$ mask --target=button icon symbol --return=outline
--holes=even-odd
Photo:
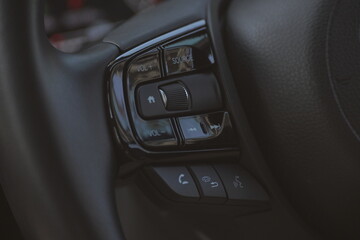
[[[181,173],[178,178],[179,185],[180,184],[185,185],[189,184],[189,182],[185,180],[184,181],[185,175],[186,174]]]
[[[153,96],[149,96],[147,99],[147,101],[150,103],[148,104],[152,104],[156,103],[155,97]]]
[[[204,176],[200,179],[205,183],[209,183],[211,186],[211,188],[215,188],[219,187],[219,183],[216,181],[212,181],[212,178],[209,176]]]
[[[244,189],[245,187],[245,185],[242,181],[241,183],[240,176],[235,176],[233,183],[234,187],[238,189]]]
[[[154,129],[149,131],[149,136],[152,137],[157,137],[161,136],[161,134],[158,130]]]
[[[193,127],[194,128],[189,128],[188,131],[191,132],[196,132],[197,130],[197,128]]]
[[[207,183],[211,181],[211,177],[209,176],[203,176],[202,179],[203,182]]]
[[[213,130],[218,130],[222,127],[221,126],[220,124],[213,124],[215,125],[210,125],[210,129]]]

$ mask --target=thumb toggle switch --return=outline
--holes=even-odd
[[[166,110],[171,111],[181,111],[188,110],[190,107],[190,96],[188,91],[184,85],[180,83],[172,83],[167,85],[161,86],[159,87],[159,91],[165,106]]]

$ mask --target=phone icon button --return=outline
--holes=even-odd
[[[159,166],[157,167],[153,167],[154,171],[160,179],[162,183],[161,186],[165,184],[164,188],[164,192],[168,194],[170,198],[172,198],[175,200],[179,200],[183,201],[188,199],[193,201],[194,198],[199,199],[200,195],[193,178],[187,168],[183,166]]]
[[[181,173],[178,178],[179,185],[180,184],[185,185],[189,184],[189,181],[185,180],[184,181],[185,175],[186,174]]]

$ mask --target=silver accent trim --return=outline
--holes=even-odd
[[[167,106],[167,101],[168,101],[167,97],[165,93],[162,89],[159,89],[160,94],[163,102],[165,106],[166,109]]]
[[[181,87],[182,87],[185,93],[188,103],[188,105],[190,105],[190,101],[189,103],[190,99],[188,91],[185,86],[182,85]]]

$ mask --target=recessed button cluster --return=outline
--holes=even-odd
[[[199,32],[164,43],[130,59],[127,65],[126,79],[128,103],[135,137],[142,146],[150,148],[182,147],[195,148],[211,147],[213,148],[230,147],[234,146],[234,135],[229,114],[225,111],[220,86],[212,67],[215,62],[209,38],[204,30]]]
[[[236,204],[240,201],[265,202],[269,201],[269,196],[262,186],[258,183],[256,179],[246,171],[238,166],[233,164],[219,164],[214,166],[208,165],[172,166],[163,166],[151,167],[147,172],[151,178],[164,194],[175,201],[197,201],[209,203],[219,203]]]

